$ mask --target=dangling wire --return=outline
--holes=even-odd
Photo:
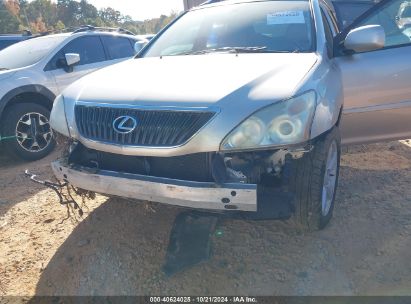
[[[79,215],[82,217],[84,213],[82,209],[73,197],[71,193],[70,186],[73,190],[74,189],[68,182],[62,183],[54,183],[49,181],[45,181],[39,180],[35,174],[31,174],[28,170],[25,170],[25,176],[29,177],[31,181],[32,181],[38,184],[44,185],[44,186],[49,188],[54,191],[57,195],[59,199],[59,203],[62,205],[66,205],[67,207],[72,206],[76,210],[78,210]],[[67,197],[62,191],[63,188],[66,188],[67,193]],[[77,193],[76,191],[73,192]],[[69,209],[68,212],[69,214]]]

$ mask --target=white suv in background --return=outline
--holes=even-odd
[[[70,84],[83,76],[96,70],[132,57],[135,53],[134,44],[142,39],[123,29],[94,28],[90,26],[85,26],[72,32],[46,35],[18,43],[0,51],[0,140],[2,148],[14,156],[28,160],[37,160],[47,155],[55,147],[55,141],[49,125],[49,116],[55,97]]]

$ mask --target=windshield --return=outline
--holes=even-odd
[[[186,13],[159,37],[145,52],[142,56],[147,57],[193,54],[202,54],[211,52],[232,51],[239,52],[243,51],[250,52],[312,52],[314,48],[313,28],[309,1],[265,1],[263,2],[256,2],[221,5],[199,9]]]
[[[41,37],[28,40],[17,43],[10,46],[1,51],[0,52],[0,69],[15,69],[24,67],[29,66],[38,62],[67,37],[61,36],[55,36],[53,37]]]

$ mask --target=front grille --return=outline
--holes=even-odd
[[[134,146],[167,147],[182,145],[187,141],[196,133],[214,116],[215,112],[196,111],[152,110],[112,108],[107,107],[76,105],[75,110],[76,123],[81,136],[88,139],[110,143]],[[131,132],[127,134],[123,134],[116,132],[113,126],[113,121],[122,116],[130,116],[137,120],[137,127]]]

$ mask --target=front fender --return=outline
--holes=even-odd
[[[343,94],[341,74],[339,68],[332,60],[324,59],[312,77],[317,80],[316,89],[317,87],[317,105],[311,128],[311,140],[333,128],[338,122],[339,117],[343,104]]]

